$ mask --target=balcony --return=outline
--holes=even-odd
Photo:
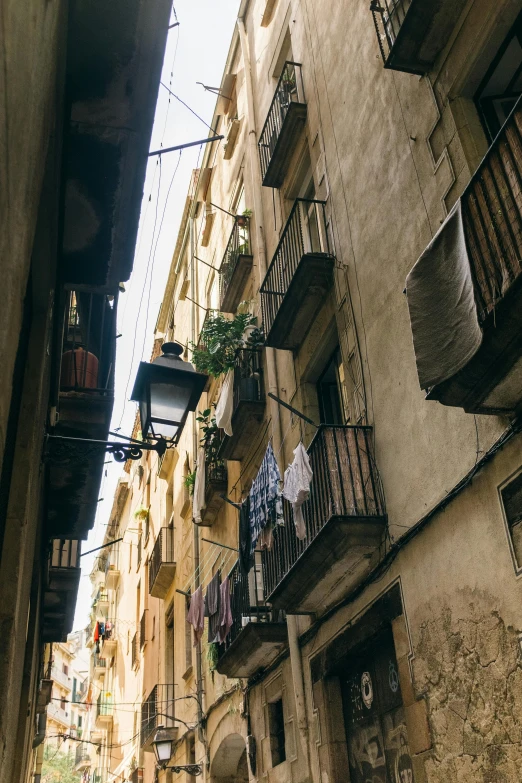
[[[51,550],[49,555],[48,564],[47,582],[45,588],[43,602],[43,642],[65,641],[68,633],[72,630],[77,594],[81,574],[80,561],[81,542],[77,540],[55,538],[51,542]]]
[[[49,718],[61,724],[69,729],[70,727],[70,717],[69,713],[65,708],[60,707],[56,702],[52,701],[48,704],[47,711],[48,718]]]
[[[171,739],[175,741],[177,739],[178,729],[172,718],[175,714],[174,685],[170,684],[155,685],[154,687],[146,700],[142,703],[141,716],[140,745],[144,751],[153,751],[152,744],[158,726],[163,725],[165,729],[169,731]]]
[[[155,542],[149,563],[149,592],[151,596],[163,599],[165,598],[172,584],[175,575],[176,563],[174,553],[174,528],[164,527],[160,529],[159,534]]]
[[[99,677],[104,675],[107,669],[107,660],[104,658],[94,653],[93,660],[93,669],[95,676]]]
[[[211,527],[224,503],[222,495],[227,493],[228,487],[226,462],[213,454],[211,459],[206,459],[205,466],[205,506],[201,514],[201,525]]]
[[[109,619],[105,623],[105,632],[102,637],[102,647],[101,647],[104,657],[109,658],[114,657],[116,653],[118,640],[117,627],[117,621]]]
[[[235,221],[233,229],[228,242],[219,272],[220,310],[226,313],[235,313],[243,297],[243,293],[251,274],[253,258],[250,235],[250,219],[246,216],[238,216]]]
[[[103,587],[98,589],[94,600],[94,604],[97,615],[104,619],[109,608],[110,604],[109,598],[107,590]]]
[[[263,382],[262,351],[245,349],[239,352],[234,370],[233,411],[232,422],[232,436],[224,436],[218,454],[219,458],[223,460],[240,460],[244,458],[250,449],[263,417],[265,408],[265,402]]]
[[[446,44],[467,0],[373,0],[370,4],[379,45],[385,68],[422,75],[427,73]]]
[[[53,681],[57,683],[64,688],[68,690],[72,690],[72,678],[56,667],[54,665],[51,670],[51,677]]]
[[[282,185],[290,164],[291,156],[305,121],[307,112],[300,64],[287,61],[284,65],[258,144],[259,148],[262,180],[264,186],[278,188]]]
[[[65,291],[63,338],[61,344],[61,363],[57,381],[59,388],[57,401],[59,418],[51,434],[55,436],[107,440],[113,404],[117,296],[81,291]],[[106,457],[104,449],[84,443],[76,444],[68,440],[50,439],[46,456],[49,479],[47,506],[48,528],[54,537],[85,538],[93,525],[98,503],[98,493]]]
[[[108,590],[116,590],[118,586],[120,579],[121,573],[117,565],[109,563],[106,571],[105,582]]]
[[[291,211],[275,253],[260,289],[264,328],[266,337],[266,345],[276,348],[290,350],[298,349],[323,304],[333,283],[333,270],[335,259],[330,251],[325,213],[325,202],[297,198]]]
[[[87,769],[91,766],[91,761],[89,753],[89,746],[85,743],[79,743],[76,748],[75,752],[74,769],[77,772],[83,771]]]
[[[237,563],[230,572],[231,596],[231,605],[233,624],[227,639],[219,648],[217,671],[229,677],[251,677],[259,670],[270,665],[287,644],[287,630],[281,612],[273,611],[264,603],[261,573],[258,567],[254,567],[248,576],[243,576]]]
[[[114,707],[112,697],[100,695],[97,700],[96,707],[96,714],[95,723],[96,727],[105,729],[111,727],[113,720]]]
[[[286,525],[276,529],[272,549],[263,553],[263,574],[266,598],[274,609],[283,609],[288,613],[316,613],[335,603],[361,582],[372,566],[372,559],[382,541],[386,525],[386,519],[380,483],[373,455],[371,426],[335,426],[321,425],[308,448],[308,452],[313,473],[309,499],[302,505],[307,532],[305,540],[297,539],[290,505],[285,500],[284,509]]]
[[[472,178],[461,199],[463,225],[478,321],[482,337],[480,345],[472,357],[454,375],[428,388],[427,399],[436,400],[445,405],[460,407],[469,413],[510,415],[519,409],[522,399],[522,139],[522,101],[519,101]],[[431,321],[424,328],[432,335],[439,326]]]

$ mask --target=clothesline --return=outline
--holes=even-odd
[[[199,567],[191,576],[181,592],[191,595],[194,591],[196,586],[196,581],[204,588],[206,587],[214,570],[217,566],[220,571],[230,570],[232,566],[237,560],[237,550],[224,550],[219,545],[214,545],[209,550]]]

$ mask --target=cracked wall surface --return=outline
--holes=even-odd
[[[413,666],[416,691],[426,697],[433,744],[432,750],[424,763],[428,783],[446,783],[453,780],[462,783],[511,783],[521,780],[522,755],[522,667],[518,630],[505,625],[491,596],[458,590],[456,603],[460,610],[446,606],[430,612],[432,618],[419,624]]]

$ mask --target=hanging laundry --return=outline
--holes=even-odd
[[[229,370],[224,380],[219,399],[216,406],[215,413],[215,418],[217,427],[223,429],[228,436],[232,436],[233,391],[234,387],[234,370]]]
[[[250,508],[250,496],[248,496],[241,505],[239,513],[239,564],[240,570],[243,575],[247,575],[252,567],[254,560],[252,552],[251,541]]]
[[[228,577],[221,583],[220,592],[220,603],[219,626],[219,642],[223,643],[228,635],[232,626],[233,622],[231,607],[230,586],[230,581]]]
[[[269,548],[272,538],[270,532],[276,525],[284,525],[282,498],[282,493],[280,485],[281,476],[271,443],[269,443],[258,473],[250,491],[251,554],[252,556],[262,531],[267,528],[259,543],[262,548]]]
[[[100,626],[99,622],[96,622],[94,629],[94,633],[93,640],[96,642],[98,642],[100,638]]]
[[[203,634],[204,628],[204,600],[201,585],[191,596],[189,610],[187,614],[187,621],[192,625],[194,632],[194,646],[197,646]]]
[[[201,523],[201,513],[205,505],[205,449],[201,446],[198,451],[196,470],[196,474],[194,486],[193,501],[193,518],[196,523]]]
[[[208,643],[219,642],[220,616],[220,602],[221,592],[220,594],[221,579],[219,570],[214,576],[208,585],[205,600],[205,616],[208,617]]]
[[[294,451],[294,460],[285,471],[284,478],[283,497],[291,503],[292,507],[297,537],[301,540],[306,539],[306,526],[302,510],[303,503],[309,498],[310,492],[310,485],[313,475],[308,455],[301,441]]]

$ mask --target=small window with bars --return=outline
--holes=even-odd
[[[517,573],[522,572],[522,470],[518,475],[503,487],[500,492],[509,538],[512,556]]]

